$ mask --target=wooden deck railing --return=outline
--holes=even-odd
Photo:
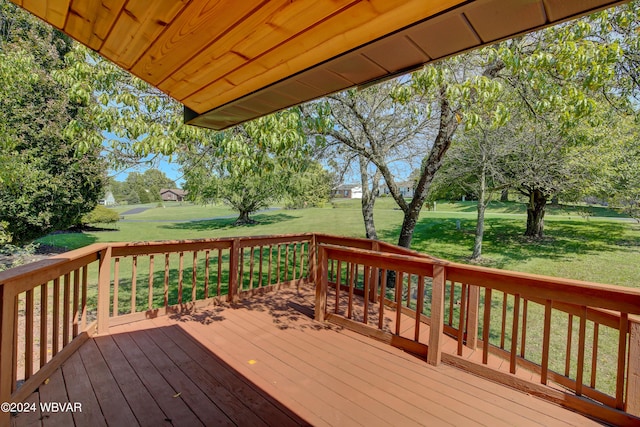
[[[0,273],[0,402],[23,401],[86,340],[95,333],[107,333],[111,325],[188,310],[224,299],[234,302],[243,297],[309,281],[309,272],[312,234],[142,243],[94,244],[81,249]],[[0,425],[8,424],[8,413],[1,413]]]
[[[1,316],[0,331],[0,402],[21,401],[36,388],[70,355],[90,336],[95,332],[97,310],[95,297],[97,290],[97,271],[106,267],[104,255],[109,248],[105,245],[95,244],[84,248],[0,273]]]
[[[393,344],[424,357],[431,364],[445,362],[619,425],[633,425],[639,422],[640,410],[640,304],[640,290],[520,273],[446,262],[433,258],[378,252],[357,241],[350,245],[347,238],[340,241],[318,238],[318,268],[316,279],[316,319],[332,321]],[[456,346],[445,346],[444,335],[455,339]],[[387,286],[391,275],[393,287]],[[329,288],[333,293],[328,301]]]
[[[316,283],[316,319],[344,324],[423,356],[431,365],[446,362],[619,425],[638,423],[640,412],[640,315],[640,290],[524,274],[452,263],[382,242],[317,234],[294,235],[140,243],[97,244],[25,266],[0,273],[0,401],[22,401],[93,333],[107,333],[111,325],[188,310],[223,300],[231,301],[287,286],[309,282]],[[495,360],[505,361],[506,373],[495,367]],[[446,335],[454,339],[455,345],[444,347]],[[334,292],[328,302],[329,288]]]

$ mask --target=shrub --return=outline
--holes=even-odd
[[[94,224],[108,224],[117,222],[119,219],[119,214],[116,212],[101,205],[98,205],[90,212],[86,214],[82,217],[81,222],[83,225]]]

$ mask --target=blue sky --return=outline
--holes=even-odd
[[[118,171],[113,170],[109,170],[109,175],[114,177],[118,181],[124,181],[126,178],[129,172],[137,172],[142,173],[147,170],[153,168],[159,169],[167,175],[170,179],[174,180],[179,187],[181,187],[184,181],[182,178],[182,174],[180,171],[180,167],[177,163],[168,161],[168,158],[162,158],[154,165],[141,165]]]

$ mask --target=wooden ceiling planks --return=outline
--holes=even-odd
[[[59,29],[63,28],[66,20],[68,7],[71,0],[23,0],[22,5],[25,8],[31,11],[35,15],[48,22],[52,25]]]
[[[110,37],[106,40],[100,51],[104,56],[109,58],[117,64],[126,69],[131,69],[140,58],[141,52],[146,52],[149,47],[160,37],[162,33],[183,9],[189,0],[178,1],[174,0],[155,0],[150,2],[128,2],[123,10],[123,12],[112,29]]]
[[[305,8],[303,3],[284,0],[278,0],[269,2],[246,20],[241,27],[234,28],[191,60],[158,87],[178,99],[183,100],[211,82],[218,81],[237,69],[257,67],[253,73],[259,75],[265,71],[264,67],[255,63],[255,59],[290,39],[297,34],[334,13],[337,7],[341,9],[352,4],[354,0],[342,0],[338,2],[327,0],[318,0]],[[282,22],[292,18],[296,19],[285,27]],[[234,84],[232,76],[228,83]],[[251,28],[250,32],[245,31],[245,27]],[[240,73],[240,77],[236,76],[236,81],[242,78]],[[226,86],[224,80],[221,85]]]
[[[356,85],[363,85],[420,67],[426,63],[603,8],[622,3],[627,0],[234,0],[11,0],[186,105],[185,118],[190,123],[206,127],[223,128]]]
[[[83,1],[74,1],[69,11],[67,20],[64,30],[69,35],[95,51],[99,51],[120,14],[120,11],[126,0],[85,0]]]

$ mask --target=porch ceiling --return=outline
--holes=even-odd
[[[621,3],[625,0],[281,0],[39,0],[11,0],[185,105],[185,122],[198,126],[221,129],[338,91],[416,69],[426,63]]]

